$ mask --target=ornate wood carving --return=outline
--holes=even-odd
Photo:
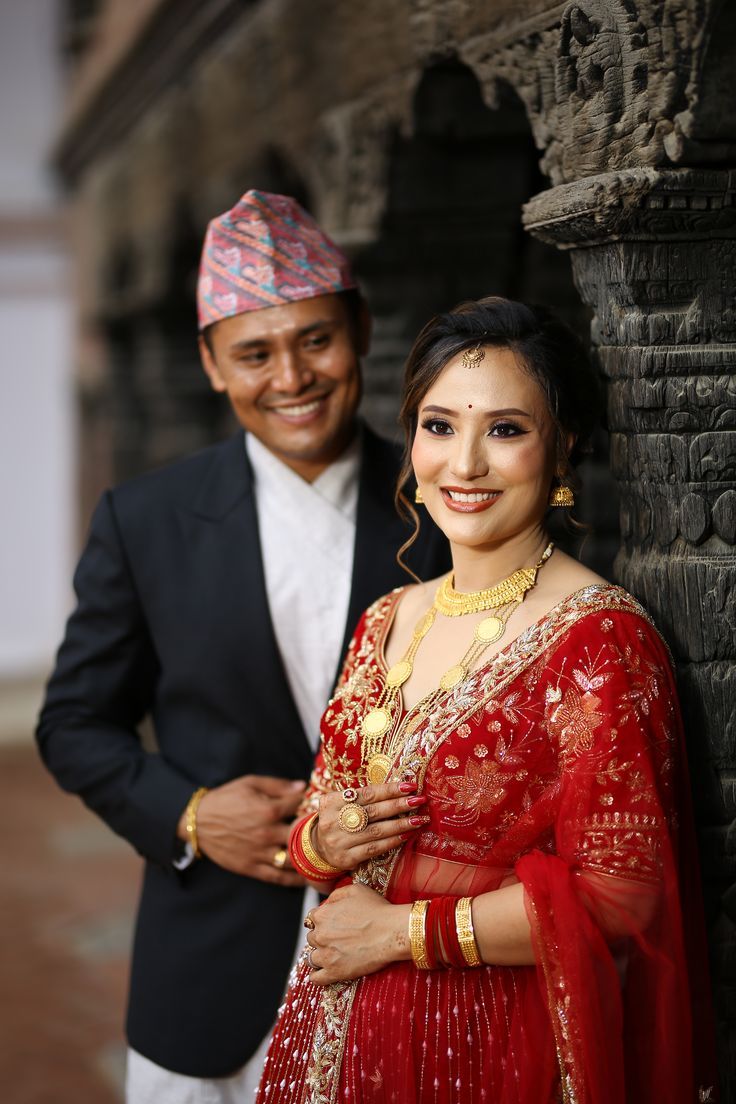
[[[598,176],[555,188],[536,197],[525,207],[524,223],[531,232],[570,251],[576,283],[584,301],[594,308],[593,338],[607,382],[612,467],[621,491],[622,546],[615,565],[619,580],[645,603],[668,639],[676,657],[689,738],[696,801],[702,830],[704,867],[727,1083],[733,1078],[735,1063],[730,1031],[736,1018],[734,956],[736,937],[736,664],[736,451],[733,446],[736,417],[736,314],[733,297],[736,275],[736,173],[724,171],[638,169]]]

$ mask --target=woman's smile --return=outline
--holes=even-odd
[[[498,501],[502,493],[501,491],[476,488],[470,489],[451,486],[444,486],[439,489],[447,508],[460,513],[477,513],[488,509]]]

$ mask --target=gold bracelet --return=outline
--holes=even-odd
[[[431,969],[427,956],[425,921],[429,900],[417,900],[412,905],[409,920],[409,939],[412,959],[416,968],[426,970]]]
[[[463,956],[468,966],[475,967],[482,965],[482,961],[475,938],[473,925],[471,905],[473,900],[469,897],[458,899],[455,912],[456,933]]]
[[[199,805],[201,800],[204,796],[209,791],[207,787],[200,787],[192,795],[186,807],[185,814],[185,820],[187,837],[196,858],[201,858],[201,852],[198,844],[197,823],[197,814]]]
[[[325,861],[316,850],[312,842],[311,832],[318,818],[318,813],[314,813],[305,823],[301,831],[301,844],[305,857],[317,870],[326,875],[332,875],[336,876],[344,872],[340,869],[333,866]]]

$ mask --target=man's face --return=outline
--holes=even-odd
[[[359,356],[367,350],[369,325],[367,317],[355,328],[340,297],[332,294],[249,312],[216,322],[209,333],[211,351],[200,337],[201,360],[214,390],[227,393],[240,424],[304,479],[311,481],[340,455],[352,438],[361,391]]]

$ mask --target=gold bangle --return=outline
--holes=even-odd
[[[409,920],[409,939],[412,959],[416,968],[427,970],[431,968],[427,957],[425,922],[427,910],[429,906],[429,900],[417,900],[412,905]]]
[[[455,912],[456,933],[463,956],[468,966],[473,967],[481,966],[482,962],[475,937],[471,910],[472,900],[469,896],[458,900]]]
[[[306,859],[322,874],[335,876],[344,872],[340,869],[333,866],[325,861],[316,850],[313,844],[311,835],[312,829],[318,818],[318,813],[314,813],[305,823],[301,831],[301,845]]]
[[[207,787],[200,787],[192,795],[186,807],[185,814],[185,821],[187,837],[196,858],[201,858],[201,853],[198,842],[197,823],[197,816],[198,808],[202,798],[209,791]]]

